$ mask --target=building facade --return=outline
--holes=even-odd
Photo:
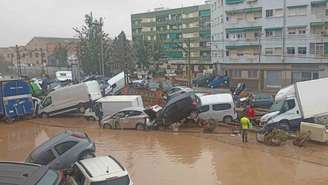
[[[145,41],[150,42],[155,42],[161,46],[159,47],[160,53],[160,61],[157,61],[165,68],[173,70],[179,75],[186,76],[188,63],[188,46],[190,42],[190,66],[193,77],[194,76],[205,71],[212,70],[210,43],[211,36],[210,15],[211,17],[210,4],[206,4],[202,5],[172,9],[161,9],[150,12],[131,15],[132,38],[134,42],[137,38],[141,38]]]
[[[212,53],[212,62],[217,64],[219,73],[228,73],[233,84],[243,81],[249,88],[264,91],[275,91],[294,82],[320,78],[328,76],[328,0],[224,0],[213,0],[211,8],[212,17],[211,21],[212,27],[211,45]]]
[[[0,54],[5,59],[3,61],[16,67],[20,61],[20,66],[27,66],[31,67],[36,66],[56,66],[57,62],[52,56],[56,51],[57,48],[62,47],[66,48],[68,56],[76,55],[78,50],[77,45],[79,39],[69,38],[65,38],[43,37],[35,37],[24,46],[18,46],[18,48],[14,47],[0,48]],[[18,63],[18,55],[19,57],[19,61]]]

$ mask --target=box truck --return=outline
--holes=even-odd
[[[87,82],[81,83],[69,86],[62,87],[51,92],[44,98],[42,102],[38,113],[41,117],[45,118],[49,116],[53,116],[61,114],[75,111],[79,110],[83,114],[89,106],[89,100],[95,101],[101,98],[102,96],[99,85],[97,81],[89,81]]]
[[[121,95],[119,96],[107,96],[100,99],[96,102],[96,106],[101,107],[102,112],[103,114],[103,118],[110,116],[115,113],[123,109],[131,107],[144,107],[143,101],[141,96],[139,95]],[[98,118],[95,113],[95,112],[89,109],[88,109],[84,115],[87,119],[96,120],[98,120]]]
[[[289,131],[295,131],[299,130],[301,121],[305,121],[306,122],[313,119],[318,115],[324,115],[328,114],[328,103],[327,99],[328,83],[328,78],[324,78],[320,79],[301,82],[298,82],[292,85],[282,89],[276,94],[275,98],[275,102],[272,106],[269,113],[265,114],[260,121],[264,126],[259,132],[266,132],[271,130],[274,128],[278,128],[283,129]]]
[[[10,122],[16,119],[24,117],[29,117],[33,115],[33,110],[32,94],[32,90],[28,82],[27,82],[23,80],[5,80],[1,81],[0,79],[0,118],[3,118],[9,122]]]

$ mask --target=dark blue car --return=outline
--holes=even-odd
[[[227,87],[229,86],[229,77],[225,75],[223,76],[218,76],[213,79],[209,84],[208,87],[212,88]]]

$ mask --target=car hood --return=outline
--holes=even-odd
[[[275,111],[275,112],[268,113],[262,116],[260,120],[260,122],[265,122],[270,121],[268,120],[275,116],[279,114],[279,111]]]
[[[156,118],[156,114],[161,111],[162,111],[163,108],[161,106],[157,105],[156,105],[154,106],[153,106],[149,108],[144,110],[145,113],[152,119]]]

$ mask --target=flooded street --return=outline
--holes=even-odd
[[[326,184],[328,180],[328,149],[326,145],[322,145],[310,143],[304,148],[297,148],[289,143],[281,147],[270,147],[257,144],[252,134],[250,144],[242,145],[238,136],[222,135],[205,135],[198,133],[176,133],[152,131],[141,132],[135,131],[107,130],[99,129],[94,122],[88,122],[79,118],[67,118],[63,119],[55,118],[55,119],[23,121],[10,125],[0,123],[0,160],[15,160],[22,161],[33,148],[49,138],[66,129],[85,131],[96,143],[97,155],[111,155],[118,159],[128,170],[136,185],[151,185],[155,184],[166,185],[198,185],[202,184],[211,185],[289,185],[319,185]]]

